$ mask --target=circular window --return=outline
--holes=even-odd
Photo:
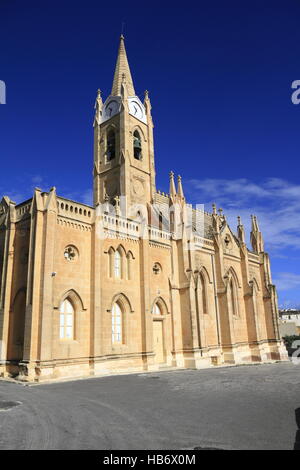
[[[75,261],[78,257],[78,250],[73,246],[67,246],[64,251],[64,256],[67,261]]]
[[[232,247],[232,243],[231,238],[227,233],[224,240],[224,246],[226,250],[230,250]]]
[[[161,266],[160,264],[156,262],[153,267],[153,273],[156,275],[160,274],[162,270]]]

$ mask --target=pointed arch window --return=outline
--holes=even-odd
[[[231,279],[229,285],[229,290],[228,294],[231,314],[235,316],[239,315],[238,314],[237,304],[236,291],[236,287],[234,282],[233,279]]]
[[[115,252],[114,259],[114,274],[115,278],[120,278],[121,276],[121,256],[118,250]]]
[[[230,291],[231,297],[230,301],[231,299],[232,311],[233,315],[236,315],[236,312],[235,297],[234,285],[231,279],[230,286]]]
[[[132,278],[132,264],[133,256],[131,252],[129,251],[126,257],[127,261],[127,280],[131,280]]]
[[[259,313],[258,312],[258,303],[257,288],[254,282],[253,291],[253,302],[255,314]]]
[[[253,307],[256,325],[257,337],[257,339],[261,339],[261,327],[259,319],[259,303],[257,286],[255,282],[254,281],[253,290]]]
[[[163,214],[160,210],[159,212],[159,229],[162,230],[163,228]]]
[[[60,307],[60,339],[73,339],[74,337],[74,309],[71,303],[68,299],[65,299],[62,303]]]
[[[141,138],[139,132],[136,130],[133,135],[133,144],[134,158],[138,160],[141,160],[142,158],[142,151]]]
[[[202,310],[203,314],[204,314],[208,313],[207,302],[207,298],[206,285],[205,280],[202,274],[200,276],[201,287],[202,305]]]
[[[118,343],[122,343],[122,339],[123,320],[123,316],[121,308],[118,302],[117,302],[113,304],[112,311],[112,343],[114,344]]]
[[[113,278],[114,276],[114,262],[115,250],[111,247],[108,252],[109,257],[108,258],[108,269],[109,277]]]
[[[116,142],[115,131],[112,129],[110,129],[107,134],[107,160],[110,161],[115,158],[116,152]]]
[[[159,303],[155,303],[153,307],[153,312],[151,312],[155,315],[161,315],[162,313],[160,308],[158,304]]]

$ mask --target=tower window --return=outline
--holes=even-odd
[[[161,211],[159,211],[159,229],[162,230],[163,226],[163,215]]]
[[[116,152],[116,143],[115,134],[114,130],[110,129],[107,135],[107,160],[110,161],[115,158]]]
[[[133,135],[133,142],[134,158],[138,160],[141,160],[142,156],[142,150],[140,134],[139,135],[138,131],[135,131]]]

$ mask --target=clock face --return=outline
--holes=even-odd
[[[136,179],[133,183],[133,192],[136,196],[140,196],[139,197],[144,195],[144,186],[141,180]]]
[[[110,100],[105,106],[105,118],[108,119],[109,119],[119,111],[119,105],[118,101],[114,100]]]
[[[144,111],[141,106],[137,101],[132,101],[129,103],[129,107],[130,113],[131,114],[138,119],[142,120],[144,116]]]

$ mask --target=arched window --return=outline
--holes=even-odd
[[[151,312],[155,315],[161,315],[161,310],[158,304],[156,302],[153,307],[153,312]]]
[[[163,228],[163,215],[161,211],[159,211],[159,229],[162,230]]]
[[[174,208],[171,208],[170,211],[170,219],[169,217],[170,225],[170,229],[171,231],[175,231],[174,220],[175,222],[174,212]]]
[[[120,278],[121,276],[121,256],[119,252],[120,251],[116,251],[115,253],[114,260],[114,274],[115,278]]]
[[[130,280],[132,279],[132,264],[133,256],[131,252],[129,251],[126,258],[127,258],[127,279]]]
[[[71,303],[68,299],[65,299],[62,303],[60,307],[60,339],[73,339],[74,335],[74,311],[73,307]]]
[[[108,251],[108,269],[109,277],[113,278],[114,276],[114,261],[115,251],[111,246],[110,249]]]
[[[120,306],[117,302],[113,304],[112,311],[112,342],[113,344],[118,343],[122,343],[122,326],[123,328],[122,322],[123,324],[122,311]]]
[[[229,285],[229,288],[228,297],[230,308],[231,314],[236,316],[238,314],[236,298],[236,293],[235,284],[231,278]]]
[[[140,135],[138,131],[136,130],[133,135],[133,142],[134,158],[138,160],[141,160],[142,156],[142,148]]]
[[[232,279],[230,285],[231,297],[232,311],[233,315],[236,315],[236,310],[235,293],[234,285],[232,281]]]
[[[259,309],[258,308],[258,297],[257,288],[255,284],[254,283],[253,292],[253,300],[254,310],[257,315]]]
[[[115,133],[113,129],[111,129],[108,131],[107,138],[107,160],[110,161],[115,158],[116,152],[116,144]]]
[[[204,278],[202,274],[200,275],[201,287],[202,304],[202,308],[203,314],[206,314],[208,312],[207,305],[207,299],[206,286]]]

